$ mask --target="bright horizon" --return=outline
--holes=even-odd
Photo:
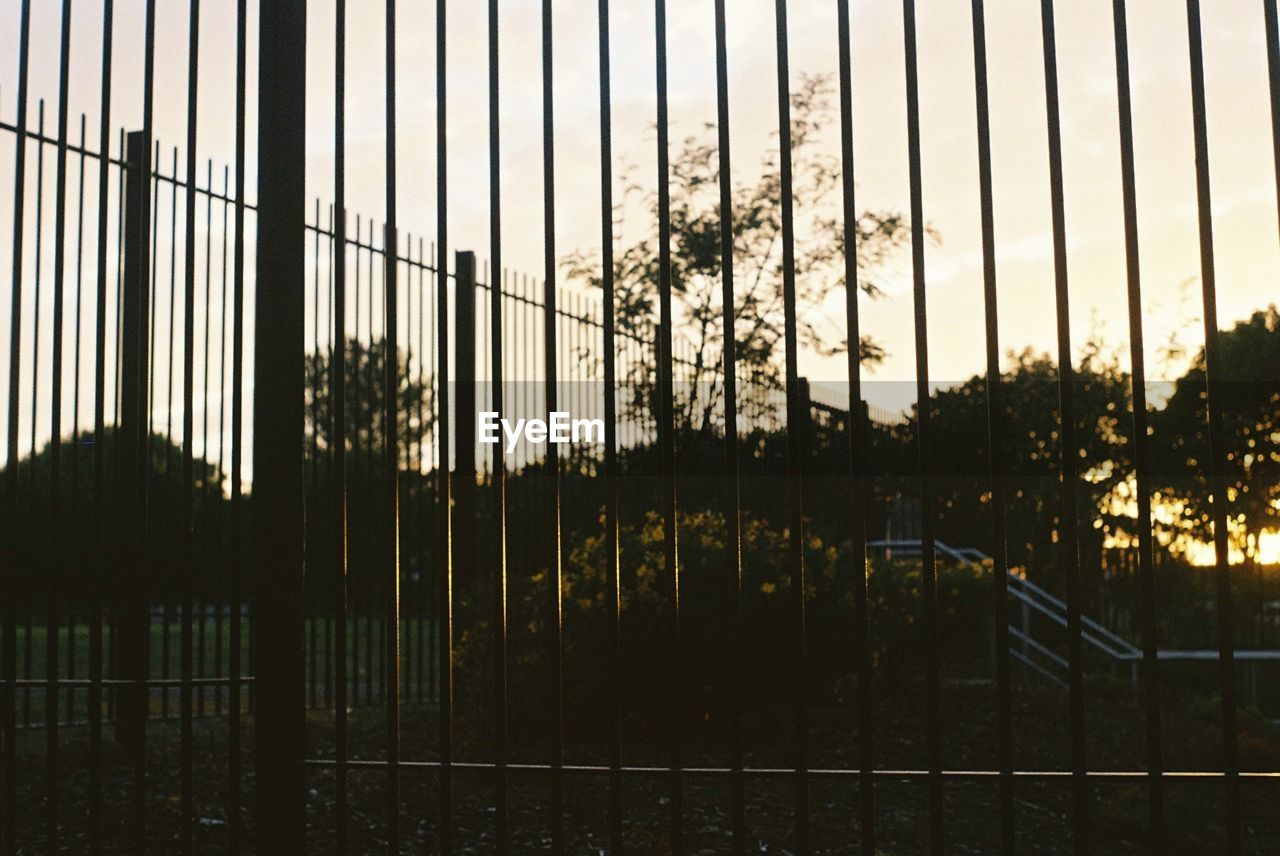
[[[1185,11],[1178,4],[1129,4],[1129,27],[1148,378],[1153,382],[1181,375],[1187,360],[1164,361],[1160,349],[1175,334],[1189,356],[1203,342]],[[941,239],[926,246],[931,379],[944,386],[983,371],[983,313],[972,48],[968,3],[921,3],[918,30],[925,213]],[[1220,325],[1224,329],[1277,299],[1280,261],[1262,7],[1252,0],[1206,3],[1203,25]],[[1058,3],[1056,18],[1063,139],[1073,347],[1097,331],[1129,364],[1111,4],[1105,0]],[[1052,254],[1039,5],[997,0],[986,5],[1002,350],[1055,350]],[[599,170],[595,2],[554,3],[557,253],[599,253]],[[543,245],[539,3],[504,3],[501,33],[503,256],[508,269],[541,272]],[[853,3],[855,173],[859,209],[909,209],[901,9],[895,4]],[[450,251],[469,248],[488,258],[486,9],[480,4],[450,0],[448,77]],[[404,3],[399,12],[399,217],[402,231],[434,237],[436,212],[434,7]],[[734,180],[751,181],[777,130],[772,2],[740,0],[727,9]],[[614,195],[620,198],[623,165],[643,187],[655,186],[653,20],[650,6],[616,3],[612,13]],[[348,14],[347,191],[349,210],[380,219],[383,211],[383,18],[378,4],[370,15]],[[671,4],[668,31],[672,147],[716,118],[712,3]],[[888,287],[880,300],[861,299],[862,325],[889,350],[885,363],[864,374],[869,401],[894,413],[915,401],[909,253],[903,253],[881,274]],[[227,1],[202,7],[198,159],[215,163],[215,187],[233,154],[235,5]],[[323,3],[310,5],[307,187],[323,204],[333,195],[333,12]],[[185,5],[161,3],[157,11],[156,133],[166,171],[172,145],[185,139],[187,17]],[[90,148],[96,149],[101,35],[100,9],[81,2],[74,8],[69,137],[77,143],[80,112],[87,113]],[[143,0],[117,2],[112,127],[141,126]],[[835,3],[791,3],[792,91],[804,75],[836,73]],[[33,2],[29,126],[35,129],[37,99],[46,98],[46,134],[55,134],[60,2]],[[15,121],[18,5],[0,12],[0,118]],[[251,10],[247,187],[255,197],[256,23]],[[845,361],[803,351],[800,370],[818,384],[842,382]],[[51,287],[53,149],[46,150],[46,200],[42,290]],[[0,209],[0,294],[11,293],[12,205]],[[616,248],[657,229],[647,212],[632,206]],[[26,277],[33,277],[34,147],[28,160]],[[30,385],[31,307],[25,314],[23,384]],[[86,247],[94,234],[96,185],[86,192]],[[841,317],[844,290],[832,286],[827,307]],[[13,162],[13,134],[2,133],[0,158]],[[42,317],[42,367],[48,366],[48,312]],[[827,127],[824,147],[838,154],[838,127]],[[0,192],[12,199],[12,176],[3,169]],[[95,277],[91,252],[84,262],[86,283]],[[9,331],[5,323],[0,348],[7,362]],[[75,159],[68,162],[73,205]]]

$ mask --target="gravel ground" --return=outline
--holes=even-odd
[[[226,722],[210,719],[195,724],[195,844],[199,853],[228,853]],[[177,724],[166,721],[149,727],[146,814],[147,852],[168,853],[178,849],[180,774]],[[987,686],[953,686],[944,693],[944,767],[978,770],[993,764],[994,718]],[[1014,791],[1019,853],[1073,853],[1069,783],[1018,780]],[[1066,710],[1059,692],[1023,690],[1014,698],[1015,760],[1019,768],[1060,769],[1066,764]],[[659,771],[624,776],[622,791],[624,851],[641,854],[671,854],[672,778]],[[1221,783],[1168,783],[1166,790],[1170,853],[1213,853],[1223,845]],[[926,783],[878,777],[875,794],[877,848],[884,854],[917,854],[926,848],[929,815]],[[689,773],[682,782],[684,853],[730,853],[733,833],[731,784],[724,779]],[[795,778],[754,777],[745,784],[747,852],[794,854]],[[994,783],[955,782],[944,786],[944,820],[950,852],[983,854],[998,849],[998,805]],[[1141,765],[1144,729],[1141,712],[1128,701],[1100,694],[1089,699],[1090,765],[1095,768],[1134,769]],[[809,786],[811,847],[814,853],[860,853],[857,783],[842,779],[814,778]],[[1091,789],[1094,849],[1100,853],[1138,853],[1147,810],[1145,784],[1095,784]],[[59,793],[60,853],[87,853],[89,823],[88,732],[72,727],[61,734]],[[609,777],[592,773],[570,773],[564,779],[566,851],[577,855],[608,851]],[[875,743],[884,770],[923,767],[924,699],[906,691],[899,697],[880,696]],[[466,854],[496,851],[496,815],[493,771],[460,769],[455,772],[455,850]],[[1218,762],[1216,710],[1172,703],[1163,712],[1167,769],[1212,769]],[[47,853],[44,734],[37,729],[19,737],[18,793],[20,853]],[[550,850],[551,780],[544,771],[511,771],[509,795],[512,853]],[[138,853],[132,830],[133,766],[112,744],[108,727],[103,759],[103,837],[106,853]],[[429,767],[403,771],[401,822],[404,853],[433,853],[438,851],[439,774]],[[350,773],[350,852],[386,852],[386,770],[365,768]],[[1244,781],[1246,852],[1280,854],[1280,781]],[[808,743],[813,766],[838,768],[856,765],[856,721],[844,710],[813,711]],[[330,766],[308,768],[309,853],[337,853],[335,772]],[[785,767],[791,754],[785,709],[773,720],[763,717],[747,723],[748,765]],[[1280,730],[1247,715],[1242,716],[1241,751],[1247,769],[1280,770]],[[434,709],[414,705],[403,709],[402,756],[407,759],[434,759]],[[350,739],[353,757],[378,761],[385,745],[384,712],[370,708],[353,713]],[[685,765],[725,765],[728,758],[724,731],[710,723],[684,736]],[[638,726],[623,727],[627,764],[663,765],[668,745]],[[333,717],[313,713],[307,722],[310,756],[332,757]],[[491,745],[482,731],[470,732],[463,721],[457,729],[455,759],[485,761]],[[565,743],[568,763],[600,764],[606,758],[602,742],[571,736]],[[246,716],[242,782],[243,806],[253,805],[252,719]],[[515,736],[512,760],[545,761],[545,745]],[[252,851],[252,811],[241,809],[247,851]]]

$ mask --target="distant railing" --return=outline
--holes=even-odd
[[[1019,622],[1008,626],[1009,633],[1014,642],[1009,649],[1010,656],[1025,667],[1061,688],[1068,688],[1069,660],[1035,635],[1032,629],[1031,613],[1041,615],[1060,628],[1068,628],[1068,603],[1014,570],[1007,570],[1008,594],[1018,608]],[[1114,662],[1127,665],[1132,692],[1137,697],[1140,679],[1139,666],[1144,654],[1140,648],[1087,615],[1080,615],[1082,641]],[[1246,703],[1257,702],[1257,662],[1280,661],[1280,649],[1235,649],[1232,658],[1245,664]],[[885,554],[917,559],[921,554],[921,542],[918,538],[868,541],[868,550],[883,550]],[[988,555],[973,547],[955,547],[935,540],[936,553],[944,558],[987,566],[991,561]],[[1161,661],[1217,661],[1222,653],[1211,649],[1157,649],[1156,658]]]

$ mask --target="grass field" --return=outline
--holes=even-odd
[[[384,635],[387,622],[379,617],[348,618],[348,650],[347,665],[352,703],[377,701],[385,675]],[[230,676],[231,622],[228,615],[195,614],[192,619],[192,669],[195,678],[224,678]],[[336,648],[334,620],[313,617],[306,622],[303,638],[309,704],[324,704],[326,683],[332,673],[331,652]],[[183,630],[179,612],[174,609],[167,622],[159,616],[152,617],[149,644],[150,675],[151,679],[178,679],[181,675]],[[420,659],[430,659],[434,650],[434,620],[405,617],[400,623],[403,684],[416,696],[416,678],[421,673],[426,681],[434,672]],[[20,617],[16,631],[16,665],[20,681],[45,681],[49,673],[49,633],[46,625],[33,620],[29,625]],[[81,620],[74,625],[58,628],[58,679],[88,680],[90,673],[90,626]],[[18,689],[18,722],[43,725],[45,688],[25,686]],[[83,721],[88,715],[88,689],[84,687],[63,688],[64,721]],[[153,688],[153,708],[157,717],[176,713],[178,688]],[[247,614],[241,623],[241,676],[252,676],[252,622]],[[225,688],[197,687],[197,706],[205,698],[205,714],[221,709]],[[112,634],[109,624],[103,630],[102,655],[103,677],[111,677]]]

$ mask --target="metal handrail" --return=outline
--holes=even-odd
[[[1039,642],[1033,637],[1014,626],[1010,626],[1009,630],[1012,637],[1046,657],[1063,669],[1068,668],[1069,662],[1066,658],[1058,654]]]
[[[1065,627],[1067,604],[1033,583],[1010,572],[1008,577],[1016,584],[1008,591],[1015,597],[1039,608]],[[1096,634],[1114,645],[1117,650],[1113,650],[1098,640],[1092,639],[1088,633],[1082,634],[1085,639],[1094,643],[1098,647],[1120,659],[1141,657],[1140,649],[1122,637],[1085,615],[1080,615],[1081,623]],[[1058,610],[1052,611],[1045,607],[1040,607],[1026,591],[1029,591],[1052,604]]]
[[[1115,659],[1122,660],[1140,659],[1141,651],[1135,647],[1121,640],[1126,650],[1117,650],[1089,632],[1082,630],[1081,636],[1082,640],[1087,642]],[[1014,589],[1010,589],[1010,594],[1024,603],[1040,612],[1060,626],[1067,627],[1068,623],[1066,617],[1061,613],[1057,612]],[[1095,623],[1090,621],[1091,628]],[[1084,616],[1081,616],[1083,624]]]
[[[1019,601],[1043,614],[1062,627],[1067,627],[1066,611],[1068,607],[1067,602],[1008,568],[1006,572],[1011,583],[1008,593]],[[1116,660],[1130,662],[1142,659],[1143,653],[1140,648],[1086,615],[1081,615],[1082,640]],[[1157,659],[1175,661],[1216,660],[1221,656],[1217,649],[1159,649],[1156,653]],[[991,558],[975,547],[954,547],[936,539],[935,548],[940,554],[956,560],[982,564]],[[883,539],[867,542],[867,548],[896,550],[919,556],[922,546],[921,539]],[[1064,669],[1068,662],[1018,628],[1010,625],[1009,630],[1015,639],[1050,657]],[[1232,658],[1243,661],[1280,661],[1280,650],[1274,649],[1233,650]],[[1028,663],[1038,671],[1045,672],[1038,664]],[[1014,652],[1020,661],[1026,661],[1020,652]]]

